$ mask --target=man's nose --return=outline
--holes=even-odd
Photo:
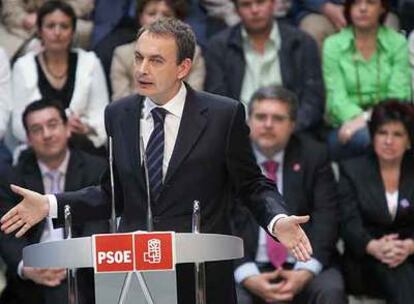
[[[144,59],[139,63],[137,64],[137,68],[140,73],[142,74],[146,74],[148,71],[148,61],[145,59]]]

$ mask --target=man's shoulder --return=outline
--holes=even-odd
[[[137,106],[138,105],[138,101],[142,99],[142,96],[141,96],[137,94],[133,94],[114,101],[112,102],[106,107],[106,111],[109,112],[114,113]]]
[[[219,111],[225,111],[226,109],[230,110],[233,109],[233,110],[237,108],[241,103],[238,101],[234,99],[224,96],[204,91],[197,91],[193,90],[194,98],[196,98],[198,101],[212,109],[215,109]]]
[[[326,144],[315,139],[310,135],[309,134],[305,134],[301,133],[303,134],[294,134],[288,144],[299,149],[303,152],[305,152],[303,154],[311,156],[324,154],[327,152],[327,148]]]
[[[315,45],[315,47],[317,46],[315,40],[307,33],[306,32],[291,25],[285,21],[278,21],[277,23],[278,25],[281,38],[282,42],[282,47],[285,43],[285,45],[292,45],[301,46],[311,44]]]
[[[96,156],[78,149],[71,149],[71,155],[70,157],[82,162],[85,167],[94,168],[97,170],[101,168],[106,168],[107,164],[106,160],[102,157]]]
[[[240,23],[230,27],[229,27],[215,34],[210,38],[209,43],[209,47],[218,46],[223,46],[221,47],[227,46],[233,42],[237,41],[237,42],[241,43],[241,25]]]

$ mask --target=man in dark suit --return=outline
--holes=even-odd
[[[201,233],[231,234],[229,208],[233,195],[238,195],[255,216],[260,225],[286,245],[299,260],[308,260],[312,250],[306,235],[300,227],[309,217],[287,216],[283,201],[274,184],[262,175],[254,160],[249,141],[243,105],[235,100],[193,90],[182,82],[191,68],[195,45],[194,35],[189,26],[175,19],[161,19],[139,30],[135,52],[135,68],[137,88],[140,96],[131,96],[111,104],[105,111],[105,122],[108,135],[113,138],[116,209],[120,217],[119,231],[130,231],[146,228],[147,212],[146,184],[143,172],[141,151],[145,150],[148,165],[149,187],[152,206],[154,230],[191,231],[193,200],[200,200],[202,220]],[[44,196],[32,191],[12,186],[13,190],[25,197],[20,204],[8,212],[2,219],[2,228],[7,234],[18,229],[17,236],[25,233],[33,224],[48,215],[61,221],[63,214],[63,202],[70,202],[74,222],[109,217],[111,192],[109,179],[107,175],[98,187],[90,187],[78,192],[66,193],[55,196]],[[236,302],[232,277],[233,270],[230,262],[207,263],[207,303],[227,304]],[[189,264],[177,267],[178,303],[194,303],[194,274]]]
[[[8,175],[8,181],[2,181],[1,198],[2,209],[7,205],[14,205],[22,198],[10,191],[9,183],[11,183],[32,189],[40,193],[49,193],[78,190],[83,187],[98,184],[100,176],[106,168],[105,160],[68,147],[70,132],[65,113],[62,108],[45,100],[41,100],[32,103],[26,109],[23,115],[24,123],[30,148],[22,153],[17,164]],[[37,269],[23,266],[22,259],[22,251],[25,246],[41,242],[63,239],[63,229],[56,229],[50,220],[43,220],[35,226],[25,237],[18,239],[0,235],[0,252],[7,265],[7,284],[0,298],[0,303],[15,303],[44,304],[67,303],[66,269]],[[91,270],[78,270],[78,275],[81,303],[94,303],[93,274]],[[85,236],[108,231],[108,221],[84,223],[73,227],[73,237]]]
[[[259,87],[267,85],[282,85],[295,93],[299,99],[297,131],[313,130],[321,125],[324,111],[324,92],[319,51],[315,41],[307,34],[289,25],[274,19],[273,15],[275,0],[234,0],[237,12],[241,19],[240,23],[225,30],[212,37],[209,43],[205,57],[207,73],[204,87],[207,91],[237,99],[247,105],[252,95]]]
[[[295,303],[341,304],[347,303],[341,275],[337,269],[332,267],[332,261],[335,254],[338,221],[337,216],[337,189],[325,146],[303,135],[293,135],[297,113],[297,100],[293,93],[279,86],[269,86],[257,90],[253,96],[249,105],[249,125],[251,129],[250,135],[257,161],[264,173],[274,180],[284,197],[288,210],[295,214],[310,214],[312,220],[303,227],[310,239],[314,253],[309,261],[301,262],[286,254],[285,249],[279,244],[273,244],[274,240],[266,238],[264,232],[253,220],[250,213],[243,207],[236,208],[235,217],[235,232],[243,238],[245,246],[245,257],[239,262],[235,271],[235,278],[238,285],[239,304],[262,303],[277,301],[291,301]]]

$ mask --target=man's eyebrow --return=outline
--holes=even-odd
[[[149,58],[152,59],[165,60],[163,56],[158,54],[154,54],[156,55],[150,55]],[[135,51],[135,56],[144,57],[139,51]]]

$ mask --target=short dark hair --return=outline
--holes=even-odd
[[[189,6],[186,0],[141,0],[137,1],[137,5],[136,14],[138,19],[148,4],[154,2],[165,2],[167,6],[171,8],[174,13],[175,17],[181,20],[182,20],[186,17],[187,17]]]
[[[44,19],[46,15],[50,14],[56,11],[60,11],[62,12],[70,18],[73,31],[77,30],[76,29],[76,22],[77,18],[74,10],[71,5],[68,4],[62,1],[54,0],[53,0],[45,2],[38,10],[37,13],[37,26],[38,30],[40,30],[43,24]]]
[[[344,4],[344,16],[348,24],[352,24],[351,13],[351,9],[352,5],[357,1],[355,0],[346,0]],[[380,16],[379,21],[380,24],[383,24],[385,22],[386,16],[390,9],[390,5],[388,0],[381,0],[382,7],[384,8],[384,13]]]
[[[262,87],[255,91],[252,96],[248,105],[248,111],[249,117],[253,111],[253,107],[255,103],[265,99],[269,99],[285,103],[289,106],[289,115],[291,120],[295,121],[297,116],[298,100],[296,94],[280,85],[272,85],[268,86]]]
[[[385,124],[392,122],[401,122],[404,126],[408,134],[411,143],[414,144],[414,106],[409,102],[404,102],[394,99],[389,99],[383,101],[374,107],[373,110],[370,121],[368,122],[368,126],[371,138],[372,140],[379,128]]]
[[[23,125],[26,131],[27,132],[28,132],[28,128],[27,119],[28,115],[36,111],[39,111],[48,108],[52,108],[56,109],[59,113],[59,115],[63,122],[66,124],[68,120],[64,109],[60,101],[53,101],[45,99],[40,99],[29,104],[25,109],[22,115],[22,119]]]
[[[194,56],[196,43],[196,39],[194,34],[190,26],[183,22],[177,19],[173,18],[161,18],[151,24],[141,27],[138,32],[137,37],[137,41],[144,32],[146,32],[158,36],[168,36],[174,38],[178,49],[177,54],[177,63],[180,63],[187,58],[192,60]]]

